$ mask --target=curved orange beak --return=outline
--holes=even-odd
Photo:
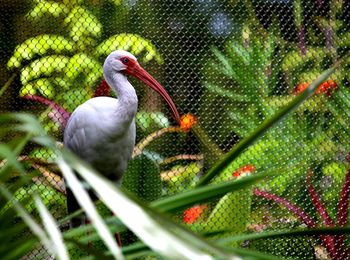
[[[139,65],[137,61],[131,60],[130,60],[127,68],[125,71],[126,73],[135,77],[142,81],[147,85],[154,90],[160,95],[162,96],[167,103],[171,109],[174,118],[179,125],[180,121],[180,117],[177,109],[172,99],[171,98],[159,82],[152,77],[148,72]]]

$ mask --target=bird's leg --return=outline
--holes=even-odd
[[[120,233],[115,233],[115,238],[117,243],[120,248],[122,247],[122,243]]]
[[[78,203],[73,193],[69,187],[67,186],[66,190],[67,202],[67,208],[68,214],[71,214],[75,212],[80,209],[80,205]],[[78,227],[79,226],[83,225],[85,220],[85,216],[84,215],[82,216],[73,217],[70,221],[70,228]]]
[[[91,223],[91,221],[87,218],[85,218],[85,225],[87,225]],[[92,241],[88,241],[88,247],[91,248],[92,248],[93,244],[92,246]],[[92,232],[91,231],[89,232],[88,230],[87,235],[90,235]]]

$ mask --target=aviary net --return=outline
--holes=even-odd
[[[146,1],[140,0],[30,1],[16,0],[12,1],[0,1],[2,11],[0,15],[1,90],[0,105],[2,112],[29,112],[37,116],[48,134],[62,144],[64,130],[71,114],[79,105],[94,97],[103,96],[118,97],[103,79],[103,62],[113,50],[126,50],[136,56],[140,65],[162,84],[177,106],[181,117],[180,122],[175,121],[169,108],[159,95],[140,81],[129,78],[136,90],[139,102],[136,117],[136,143],[132,157],[122,180],[122,186],[146,203],[194,189],[218,161],[236,149],[238,156],[219,171],[207,185],[239,180],[248,176],[267,175],[261,180],[216,198],[170,213],[173,219],[197,233],[210,234],[212,239],[227,239],[226,245],[270,254],[279,257],[302,259],[349,259],[350,250],[348,236],[334,234],[326,235],[294,235],[242,240],[227,238],[268,231],[272,232],[303,228],[347,227],[350,186],[350,119],[350,60],[348,55],[350,47],[350,5],[348,1],[306,0],[239,0]],[[62,174],[56,166],[53,152],[49,148],[29,144],[17,158],[38,175],[14,194],[18,201],[33,193],[39,194],[52,215],[59,220],[67,215],[65,185]],[[306,92],[318,76],[338,62],[343,62],[330,76],[323,80],[308,99],[270,128],[265,123]],[[44,258],[46,252],[44,248],[37,247],[22,259]],[[130,244],[138,239],[129,231],[121,232],[122,246]],[[261,127],[268,129],[259,138],[242,146]],[[35,215],[35,204],[26,206],[27,211]],[[80,258],[85,252],[72,252],[72,258]],[[64,231],[70,227],[66,224],[60,227]]]

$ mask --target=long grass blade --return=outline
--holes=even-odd
[[[51,240],[56,249],[55,248],[57,258],[63,260],[69,259],[68,253],[63,241],[61,232],[59,230],[56,222],[43,203],[40,198],[36,195],[35,197],[34,195],[34,200],[44,224],[46,230],[48,234],[51,238]]]
[[[40,240],[49,252],[50,252],[54,255],[56,255],[55,247],[52,245],[52,241],[48,238],[45,232],[36,222],[26,211],[20,204],[12,195],[5,186],[1,183],[0,184],[0,191],[3,196],[9,201],[13,203],[14,208],[28,226],[31,230]]]
[[[344,227],[334,227],[312,228],[303,228],[290,230],[276,231],[268,231],[256,233],[239,235],[235,236],[222,238],[216,241],[219,245],[228,244],[232,242],[241,241],[261,239],[273,238],[303,236],[308,236],[331,235],[337,235],[350,234],[350,226],[346,226]]]
[[[0,97],[1,97],[12,83],[16,77],[17,75],[16,71],[15,74],[14,72],[10,78],[0,90]]]
[[[232,255],[230,256],[223,251],[168,219],[152,209],[144,206],[140,203],[118,190],[113,184],[101,177],[93,170],[86,166],[69,153],[67,153],[65,158],[87,183],[93,188],[100,198],[113,213],[119,217],[126,226],[148,245],[151,249],[167,258],[176,259],[212,259],[211,253],[222,257],[226,258],[239,259]]]
[[[68,164],[61,158],[57,159],[57,163],[59,167],[63,173],[67,181],[68,186],[70,186],[77,200],[80,205],[85,211],[87,215],[90,219],[92,223],[95,227],[101,238],[109,249],[114,257],[117,259],[124,259],[122,253],[113,236],[94,206],[88,194],[85,190],[82,185],[74,174],[72,170]]]
[[[271,176],[271,174],[266,173],[262,174],[251,175],[238,179],[238,180],[226,182],[215,185],[211,185],[194,189],[189,191],[174,195],[170,197],[161,199],[151,203],[152,207],[164,212],[169,212],[178,210],[183,209],[198,203],[205,202],[221,197],[229,192],[241,190],[254,184],[260,180],[268,176]]]

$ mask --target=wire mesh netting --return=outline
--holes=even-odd
[[[204,174],[228,152],[247,138],[267,120],[300,95],[326,70],[348,53],[350,46],[350,5],[348,1],[306,0],[282,0],[224,1],[204,0],[182,1],[105,0],[67,1],[16,1],[1,1],[0,27],[1,79],[2,84],[0,104],[2,112],[30,112],[35,114],[50,135],[63,142],[63,134],[71,114],[77,107],[93,97],[107,96],[118,97],[117,93],[112,92],[103,77],[103,62],[113,50],[126,50],[136,56],[140,65],[162,84],[173,100],[181,115],[180,123],[175,121],[169,108],[160,96],[141,82],[129,77],[138,95],[138,109],[135,117],[136,127],[136,144],[128,167],[123,177],[122,186],[144,201],[148,202],[193,189]],[[342,227],[348,224],[349,169],[350,61],[347,55],[340,68],[318,86],[314,94],[257,141],[245,149],[232,164],[228,164],[211,183],[236,180],[249,175],[267,174],[271,175],[257,184],[175,213],[172,218],[198,233],[217,233],[214,238],[226,238],[233,235],[307,227]],[[296,236],[228,242],[229,246],[247,248],[281,257],[290,257],[300,259],[348,259],[350,250],[347,236],[321,235],[317,236]],[[16,191],[15,196],[20,200],[29,194],[38,193],[54,217],[60,219],[67,215],[65,185],[60,171],[52,165],[55,159],[52,150],[32,144],[26,147],[19,160],[30,162],[31,169],[39,173],[29,184]],[[23,259],[44,258],[45,248],[38,248]],[[130,232],[123,232],[120,237],[125,245],[137,239]],[[35,204],[26,206],[28,211],[34,213]],[[80,251],[71,257],[81,256]]]

